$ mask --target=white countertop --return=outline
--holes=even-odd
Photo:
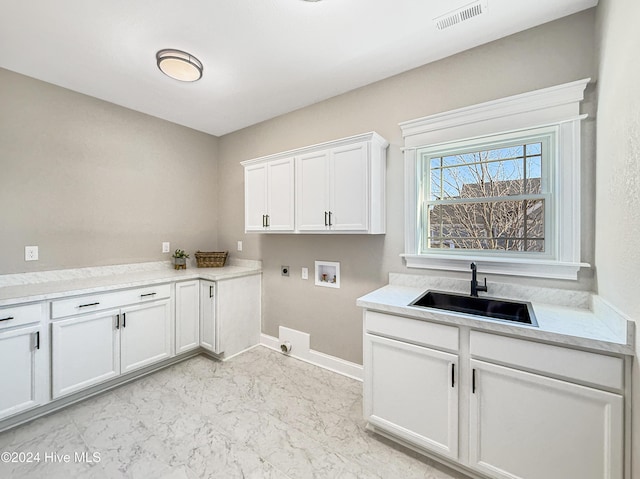
[[[356,304],[362,308],[406,316],[417,319],[470,327],[479,330],[484,330],[507,334],[513,336],[565,345],[591,349],[599,351],[634,355],[633,334],[634,322],[626,320],[626,328],[611,327],[611,318],[602,318],[591,310],[587,309],[532,302],[533,308],[539,327],[508,323],[502,321],[482,318],[430,308],[407,306],[425,292],[425,288],[391,284],[357,299]]]
[[[167,264],[156,264],[150,267],[131,265],[128,270],[114,267],[111,274],[105,274],[104,268],[86,268],[74,270],[63,270],[58,274],[59,279],[55,279],[55,272],[42,273],[43,278],[54,278],[46,281],[39,280],[32,282],[25,280],[23,284],[6,284],[0,287],[0,307],[16,304],[56,299],[64,297],[116,290],[155,284],[198,279],[218,281],[261,273],[261,267],[256,265],[231,265],[218,268],[190,268],[183,270],[175,270],[171,265]],[[75,277],[70,277],[75,273]]]

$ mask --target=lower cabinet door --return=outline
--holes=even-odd
[[[41,369],[47,365],[43,363],[45,352],[38,349],[39,343],[40,325],[9,331],[0,332],[0,386],[0,419],[13,415],[36,406],[44,402],[43,398],[45,391],[41,379]]]
[[[117,320],[118,310],[112,310],[64,320],[59,320],[51,322],[52,348],[52,397],[56,398],[88,387],[114,377],[120,374],[120,361],[119,340]]]
[[[623,398],[619,395],[504,367],[472,360],[472,391],[470,403],[470,466],[492,477],[532,479],[623,479]]]
[[[215,287],[215,282],[200,280],[200,344],[203,348],[215,353],[219,353],[219,335],[217,329],[217,324],[215,314],[216,310],[215,305],[215,298],[216,294]]]
[[[175,332],[175,346],[176,354],[178,354],[198,347],[200,343],[199,304],[199,280],[180,282],[176,283],[175,307],[175,321],[176,325]]]
[[[365,362],[364,407],[365,419],[375,426],[413,444],[449,457],[458,458],[458,359],[457,355],[447,353],[373,335],[365,334]]]
[[[143,367],[172,356],[172,318],[169,300],[160,301],[122,309],[120,335],[121,333],[121,373],[125,373]]]

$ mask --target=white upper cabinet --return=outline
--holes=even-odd
[[[329,191],[329,151],[320,151],[299,156],[296,162],[296,193],[298,202],[296,222],[298,231],[322,231],[328,229]]]
[[[255,164],[245,167],[245,231],[267,231],[294,232],[294,180],[293,176],[294,166],[294,158],[285,158],[264,163]]]
[[[245,231],[303,233],[340,233],[385,234],[385,182],[387,141],[374,132],[355,136],[242,162],[245,169]]]

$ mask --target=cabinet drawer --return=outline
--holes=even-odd
[[[523,368],[550,375],[608,388],[621,390],[624,386],[624,367],[623,360],[619,358],[529,341],[517,339],[475,331],[471,331],[470,344],[470,351],[473,358],[478,358]]]
[[[42,307],[40,303],[35,304],[19,305],[0,308],[0,329],[4,329],[34,323],[40,322],[41,319]]]
[[[457,327],[450,326],[434,323],[398,316],[369,311],[366,311],[365,318],[365,328],[366,332],[425,346],[452,351],[458,351],[459,347],[459,332]]]
[[[61,300],[53,301],[51,307],[51,318],[53,319],[107,309],[120,307],[170,297],[172,287],[168,284],[163,284],[121,291],[81,296]]]

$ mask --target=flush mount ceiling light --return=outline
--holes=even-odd
[[[170,77],[180,81],[191,82],[199,80],[202,76],[203,66],[199,60],[187,52],[173,49],[164,49],[157,52],[156,56],[158,68],[165,74]]]

